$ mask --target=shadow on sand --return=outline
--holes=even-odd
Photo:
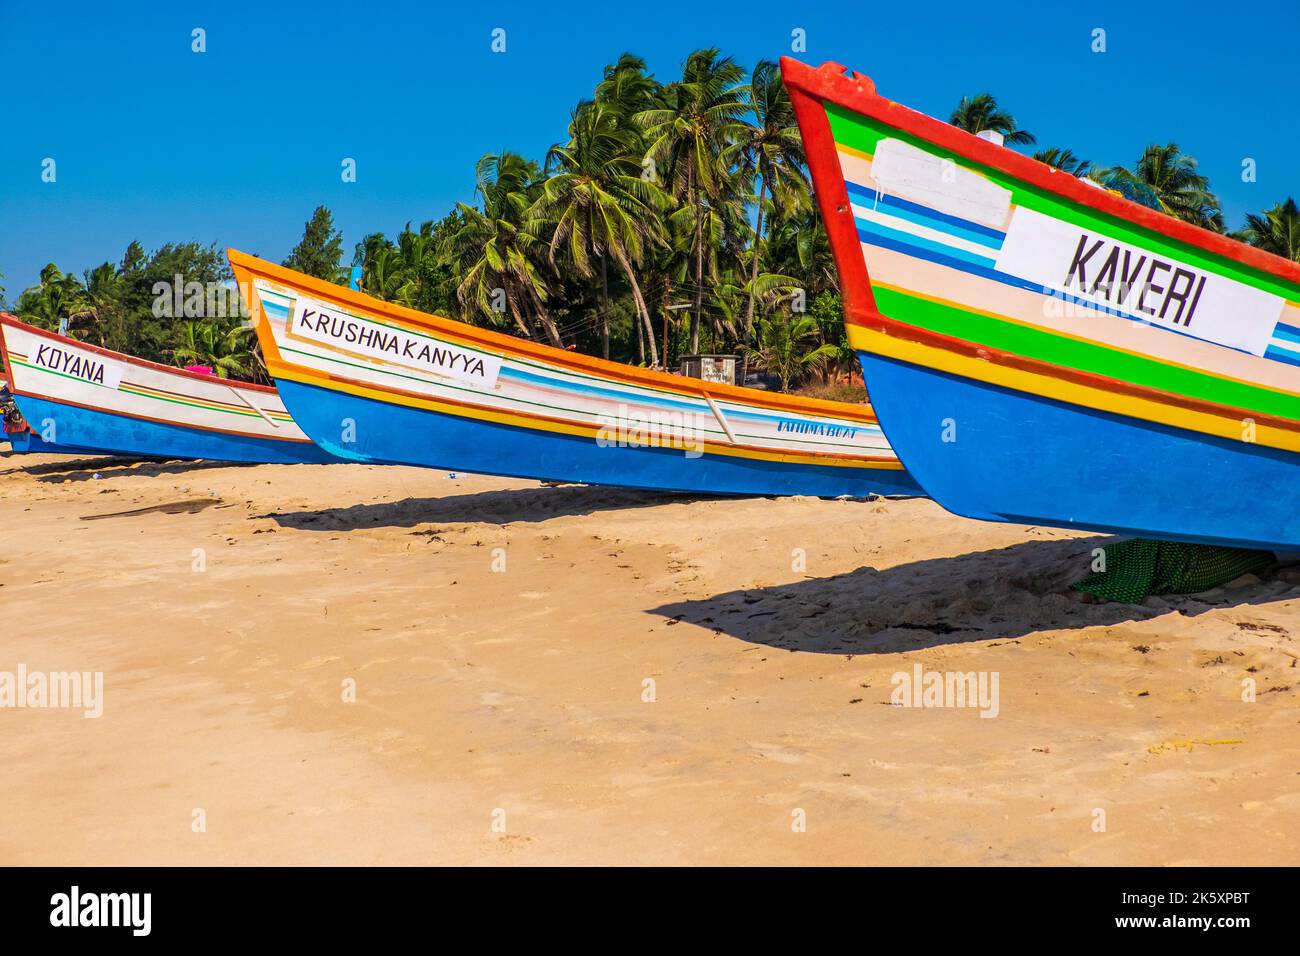
[[[1042,631],[1104,626],[1144,620],[1173,612],[1193,616],[1216,608],[1268,603],[1300,597],[1300,577],[1292,571],[1270,572],[1258,582],[1231,589],[1219,588],[1198,595],[1151,598],[1146,605],[1081,605],[1057,593],[1088,572],[1092,549],[1119,539],[1099,536],[1075,539],[1034,540],[995,550],[910,563],[882,570],[867,567],[841,575],[714,595],[706,598],[671,603],[652,609],[651,613],[705,627],[745,641],[789,651],[854,655],[897,652],[980,641],[1015,638]]]
[[[42,482],[55,483],[92,480],[97,473],[101,478],[130,476],[153,477],[171,474],[184,474],[211,469],[239,467],[256,467],[256,463],[162,459],[114,456],[75,458],[38,464],[22,465],[24,455],[12,455],[5,458],[6,468],[0,470],[0,474],[24,472]]]
[[[558,517],[587,515],[595,512],[721,499],[717,496],[582,485],[561,485],[536,488],[495,490],[444,497],[412,498],[396,501],[281,513],[273,512],[253,517],[275,520],[281,527],[330,532],[379,527],[410,528],[423,524],[441,522],[507,524],[515,522],[542,522]]]

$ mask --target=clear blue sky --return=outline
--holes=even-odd
[[[151,249],[167,241],[218,242],[278,260],[289,252],[314,206],[325,202],[334,212],[349,250],[363,234],[441,216],[455,201],[473,199],[473,164],[482,153],[507,147],[538,158],[563,135],[570,107],[592,90],[602,67],[627,49],[644,57],[661,80],[672,79],[689,50],[714,44],[744,64],[789,53],[793,28],[807,31],[806,61],[836,60],[874,77],[882,94],[944,118],[963,94],[990,90],[1043,145],[1062,145],[1101,164],[1132,163],[1148,141],[1173,141],[1202,161],[1234,229],[1245,214],[1300,192],[1300,126],[1292,116],[1300,11],[1296,0],[1146,4],[1091,0],[1026,15],[1031,5],[914,0],[897,4],[768,2],[642,2],[352,3],[206,2],[59,3],[0,0],[0,272],[11,303],[49,260],[76,271],[119,256],[132,238]],[[49,156],[57,161],[57,183],[41,183],[41,162]],[[191,29],[206,29],[207,53],[191,53]],[[1258,182],[1241,182],[1242,158],[1258,161]],[[340,181],[342,158],[357,160],[357,183]],[[507,53],[490,52],[491,30],[506,29]],[[1106,29],[1107,53],[1090,52],[1091,30]]]

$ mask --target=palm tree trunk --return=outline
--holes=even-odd
[[[691,331],[691,349],[693,354],[699,354],[700,346],[700,327],[702,319],[703,279],[703,261],[704,257],[700,223],[696,223],[696,235],[695,294],[694,308],[692,316]]]
[[[668,305],[671,300],[672,287],[670,277],[664,273],[660,278],[660,299],[663,315],[663,342],[662,346],[663,358],[663,368],[667,371],[669,359],[669,329],[670,319]]]
[[[694,167],[693,163],[688,169],[688,193],[694,217],[694,241],[696,257],[695,272],[695,298],[690,333],[691,350],[693,354],[699,354],[699,333],[702,309],[703,291],[703,261],[704,257],[702,227],[697,191],[694,182]]]
[[[610,307],[607,262],[607,257],[601,256],[602,300],[601,325],[602,357],[607,360],[610,358],[610,327],[609,323]]]
[[[645,344],[644,340],[645,336],[642,322],[638,321],[633,323],[636,332],[637,352],[637,359],[638,365],[645,366]]]
[[[557,327],[547,311],[544,304],[531,284],[527,284],[527,288],[533,302],[534,310],[539,323],[542,327],[551,345],[562,350],[564,346]]]
[[[762,176],[762,165],[760,161],[761,186],[758,201],[758,208],[753,249],[750,282],[751,286],[744,326],[745,333],[747,338],[752,333],[754,317],[756,293],[755,287],[759,268],[759,253],[762,235],[764,216],[764,201],[767,183],[766,176]]]
[[[512,317],[517,327],[526,339],[532,340],[536,337],[533,332],[529,327],[521,314],[517,304],[513,297],[508,297],[507,300]]]
[[[631,265],[625,255],[621,251],[616,253],[619,263],[628,279],[630,284],[641,325],[638,328],[638,347],[641,343],[641,329],[643,328],[646,336],[649,340],[651,362],[652,366],[658,363],[658,353],[655,344],[649,311]],[[639,357],[644,363],[644,352]]]

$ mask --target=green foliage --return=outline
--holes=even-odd
[[[825,368],[834,375],[857,368],[857,357],[849,344],[844,319],[842,296],[838,293],[826,291],[819,294],[813,302],[808,314],[816,326],[821,341],[827,347]]]
[[[746,182],[750,193],[756,180],[760,191],[754,199],[756,208],[756,224],[750,255],[750,281],[755,284],[759,274],[763,245],[763,229],[770,194],[772,204],[787,218],[812,210],[811,194],[802,142],[790,99],[775,63],[763,60],[755,67],[747,90],[748,102],[755,122],[737,127],[737,137],[726,151],[737,161],[738,173]],[[757,296],[752,291],[748,299],[743,326],[744,334],[748,335],[752,329]]]
[[[39,283],[21,293],[14,309],[23,320],[53,331],[66,317],[69,335],[112,350],[167,364],[193,342],[191,326],[211,325],[223,334],[240,322],[240,303],[224,253],[215,247],[193,243],[168,243],[148,255],[138,242],[131,242],[118,265],[108,262],[88,270],[80,277],[64,273],[52,262],[41,271]],[[240,336],[238,349],[212,353],[237,359],[218,363],[230,373],[264,378],[252,337]]]
[[[698,351],[706,281],[719,279],[719,252],[737,244],[735,233],[749,231],[742,209],[744,181],[735,168],[733,146],[746,128],[748,89],[741,85],[745,72],[732,58],[722,56],[716,48],[693,52],[685,62],[682,79],[664,86],[660,96],[661,105],[636,114],[635,120],[645,132],[646,148],[644,160],[648,172],[678,204],[669,218],[669,226],[680,239],[676,248],[690,257],[694,304],[690,329],[691,351]],[[714,322],[714,336],[721,332],[720,322]]]
[[[1090,174],[1092,178],[1129,199],[1205,228],[1219,232],[1224,231],[1224,222],[1218,199],[1209,188],[1209,179],[1198,172],[1196,160],[1180,151],[1175,143],[1165,145],[1153,144],[1148,146],[1132,169],[1121,166],[1098,170]]]
[[[714,48],[689,54],[678,76],[662,83],[630,52],[604,67],[590,95],[574,107],[564,134],[539,163],[506,149],[483,156],[473,173],[477,199],[389,236],[376,230],[356,243],[352,264],[361,266],[363,292],[400,305],[623,361],[665,365],[704,344],[713,352],[742,351],[789,386],[834,389],[837,375],[857,365],[844,333],[839,280],[826,233],[812,199],[802,141],[777,66],[762,60],[749,71]],[[150,254],[133,242],[121,258],[74,275],[50,263],[35,286],[20,293],[15,308],[23,318],[51,329],[67,318],[72,336],[155,361],[210,365],[227,377],[263,377],[254,339],[242,327],[236,310],[208,300],[232,278],[222,252],[193,242],[164,245]],[[1171,145],[1150,145],[1133,168],[1099,168],[1062,147],[1039,150],[1034,158],[1196,224],[1222,231],[1220,205],[1193,160]],[[285,266],[334,282],[344,281],[342,236],[326,206],[315,208]],[[1300,259],[1300,211],[1291,199],[1247,220],[1235,238],[1293,260]],[[988,93],[962,99],[950,120],[967,131],[997,130],[1011,146],[1035,141]]]
[[[177,365],[207,365],[220,377],[246,380],[255,372],[251,347],[252,329],[237,322],[229,323],[186,321],[180,325],[180,343],[170,351]]]
[[[981,93],[971,97],[963,97],[951,116],[949,122],[959,128],[974,134],[986,131],[995,131],[1002,134],[1007,145],[1033,145],[1037,140],[1032,134],[1019,128],[1014,117],[1000,108],[995,98],[990,93]]]
[[[825,229],[820,217],[813,209],[792,215],[779,215],[774,223],[766,253],[770,266],[783,273],[800,277],[807,295],[814,298],[822,293],[839,290],[839,279]]]
[[[20,295],[16,307],[20,316],[43,328],[57,328],[61,318],[80,310],[84,299],[84,285],[75,275],[62,273],[54,263],[49,263],[41,271],[39,285],[27,290]]]
[[[428,313],[453,315],[461,311],[456,295],[457,275],[445,251],[446,242],[465,224],[460,210],[454,210],[440,221],[424,221],[416,231],[408,222],[394,243],[381,233],[370,234],[357,244],[353,264],[361,266],[363,271],[362,289],[370,295]]]
[[[780,379],[782,390],[788,390],[792,382],[807,372],[820,369],[835,357],[835,347],[822,342],[815,319],[808,315],[774,315],[760,321],[756,327],[754,344],[744,347],[748,356]]]
[[[665,243],[665,228],[659,215],[670,207],[670,199],[653,179],[643,178],[637,157],[641,143],[637,131],[620,118],[619,108],[598,102],[581,105],[571,119],[569,143],[552,147],[547,158],[547,178],[528,215],[528,228],[550,233],[547,263],[553,272],[560,268],[557,255],[582,278],[600,277],[602,357],[609,358],[609,314],[610,304],[608,259],[613,259],[627,280],[637,309],[639,354],[644,362],[643,332],[647,337],[651,362],[658,363],[650,316],[636,274],[648,246]],[[598,269],[592,266],[593,258],[599,261]]]
[[[1260,215],[1247,214],[1245,228],[1235,237],[1258,248],[1293,261],[1300,261],[1300,210],[1293,198],[1289,198]]]
[[[551,291],[543,267],[546,245],[529,219],[530,210],[543,191],[540,167],[518,154],[506,151],[482,156],[476,167],[477,190],[482,202],[482,210],[462,203],[457,206],[464,223],[449,236],[445,246],[456,273],[462,277],[456,291],[460,301],[494,324],[505,322],[507,314],[520,333],[531,338],[539,328],[551,345],[564,346],[548,306]]]
[[[317,207],[305,225],[303,238],[282,263],[285,267],[331,282],[340,283],[344,281],[345,271],[341,262],[343,251],[342,232],[335,229],[332,215],[328,208],[322,205]]]
[[[1077,177],[1083,177],[1088,175],[1092,167],[1091,162],[1077,156],[1068,148],[1052,147],[1034,152],[1033,158],[1048,165]]]

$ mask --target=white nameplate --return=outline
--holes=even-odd
[[[118,363],[95,354],[58,343],[44,343],[37,338],[31,364],[62,375],[115,390],[119,387],[123,370]]]
[[[503,362],[500,357],[455,346],[394,326],[365,319],[305,296],[299,296],[295,304],[290,331],[295,335],[357,354],[394,362],[407,367],[488,389],[495,385]]]
[[[1024,208],[1016,208],[996,263],[997,270],[1089,303],[1204,340],[1262,356],[1267,349],[1284,305],[1283,298],[1172,258]]]
[[[946,214],[996,228],[1002,228],[1011,205],[1011,192],[945,158],[930,153],[897,139],[885,138],[877,143],[871,166],[871,175],[883,192],[916,202]]]

